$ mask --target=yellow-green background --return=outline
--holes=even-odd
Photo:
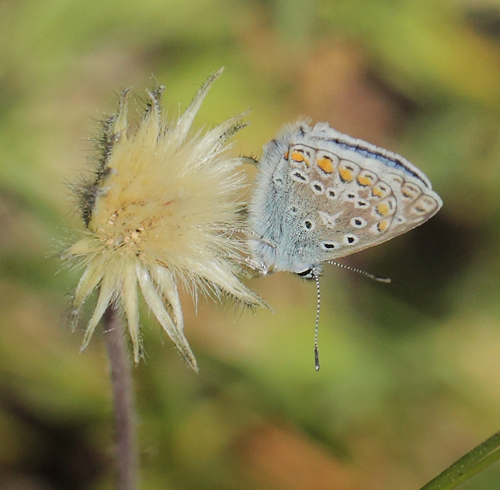
[[[313,362],[315,287],[286,273],[247,282],[268,301],[275,311],[242,312],[202,300],[196,316],[190,297],[183,296],[187,335],[200,365],[200,375],[188,371],[157,324],[143,311],[146,359],[134,372],[139,420],[143,489],[402,490],[418,488],[467,451],[500,428],[500,1],[496,0],[389,0],[289,1],[195,0],[146,1],[4,0],[0,5],[0,488],[10,490],[109,489],[112,427],[106,356],[101,335],[95,335],[86,354],[78,355],[82,332],[71,333],[65,321],[70,293],[79,275],[63,269],[55,255],[80,222],[70,206],[66,184],[86,168],[91,123],[114,108],[117,91],[132,85],[140,96],[154,75],[167,89],[163,100],[173,116],[186,107],[197,88],[214,69],[227,68],[210,92],[196,123],[210,125],[251,107],[250,127],[239,133],[234,152],[257,155],[283,124],[304,115],[405,155],[427,174],[444,201],[443,210],[424,227],[344,262],[393,279],[389,286],[329,266],[322,281],[320,343],[322,370],[316,374]],[[500,489],[500,469],[497,464],[462,486],[464,490]]]

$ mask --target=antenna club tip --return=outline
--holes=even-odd
[[[314,352],[315,367],[316,371],[319,371],[320,369],[319,355],[319,351],[317,345],[315,345]]]
[[[379,282],[388,284],[391,283],[391,278],[376,277],[376,280]]]

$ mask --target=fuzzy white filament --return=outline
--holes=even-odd
[[[78,317],[85,302],[94,289],[99,289],[97,302],[85,334],[82,349],[86,348],[94,331],[105,311],[112,302],[119,304],[125,313],[133,349],[134,362],[138,363],[142,354],[138,293],[139,288],[145,301],[190,367],[197,371],[197,363],[183,332],[183,318],[177,289],[179,284],[194,296],[199,292],[218,297],[226,295],[248,306],[262,306],[264,302],[238,280],[241,262],[238,258],[246,253],[246,245],[233,231],[242,228],[241,214],[244,177],[238,168],[245,160],[227,156],[228,139],[243,127],[240,114],[205,132],[191,130],[192,123],[211,85],[222,74],[221,70],[211,75],[198,92],[187,110],[177,121],[169,122],[162,112],[160,101],[164,89],[160,86],[148,93],[149,99],[141,121],[134,131],[130,130],[127,120],[127,91],[122,91],[118,112],[102,121],[102,132],[97,141],[97,153],[94,176],[75,186],[86,234],[63,253],[64,259],[79,259],[86,267],[73,297],[72,312],[74,319]]]

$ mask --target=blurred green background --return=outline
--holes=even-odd
[[[139,420],[143,489],[399,490],[419,488],[460,456],[499,429],[500,397],[500,2],[496,0],[243,1],[239,0],[144,1],[6,0],[0,6],[0,488],[10,490],[111,489],[112,419],[105,349],[100,335],[95,335],[86,354],[78,354],[83,331],[72,333],[65,321],[71,293],[79,274],[63,269],[56,254],[80,222],[71,207],[67,186],[86,166],[92,122],[115,108],[116,92],[131,85],[141,97],[152,76],[167,87],[163,102],[173,116],[186,107],[203,80],[222,65],[227,69],[213,87],[197,119],[197,124],[213,125],[251,106],[251,126],[240,132],[233,152],[256,155],[284,124],[303,115],[402,154],[426,173],[445,203],[442,211],[427,224],[386,244],[342,261],[392,279],[389,286],[329,266],[323,279],[320,342],[322,369],[316,374],[313,361],[315,286],[285,273],[247,281],[275,310],[250,313],[202,301],[196,314],[191,298],[183,296],[187,335],[201,368],[198,376],[186,369],[170,342],[143,309],[146,359],[134,372]],[[461,488],[478,490],[500,488],[500,466],[494,465]]]

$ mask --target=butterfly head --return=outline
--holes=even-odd
[[[307,280],[315,280],[320,277],[323,273],[323,267],[321,264],[317,264],[303,270],[299,272],[295,272],[296,275],[301,278]]]

